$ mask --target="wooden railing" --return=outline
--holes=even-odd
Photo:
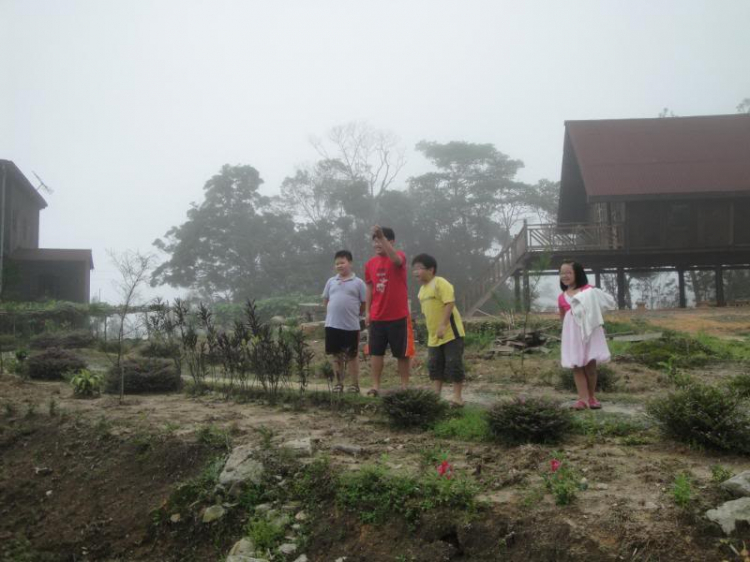
[[[473,315],[490,297],[493,291],[503,283],[514,273],[521,258],[528,253],[555,253],[588,250],[615,250],[623,248],[624,233],[623,224],[608,225],[598,224],[528,224],[524,222],[522,229],[516,236],[492,261],[490,266],[471,287],[464,291],[461,309],[467,317]]]

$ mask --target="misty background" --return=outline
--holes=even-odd
[[[112,282],[118,276],[106,251],[156,252],[161,263],[170,258],[152,244],[186,221],[192,203],[204,203],[204,186],[226,166],[252,166],[259,174],[256,196],[280,196],[286,179],[318,167],[332,128],[354,124],[371,132],[387,133],[406,160],[387,190],[431,189],[427,180],[441,170],[418,143],[468,148],[488,145],[517,165],[502,178],[508,190],[559,181],[564,120],[656,117],[666,108],[680,116],[733,113],[750,94],[750,33],[750,1],[577,2],[301,1],[134,2],[0,0],[0,157],[14,161],[35,186],[37,173],[54,192],[43,194],[49,205],[41,214],[40,246],[52,248],[89,248],[93,249],[92,299],[117,300]],[[411,228],[430,223],[429,206],[405,207],[395,200],[381,209],[412,210],[389,222],[399,234],[411,233],[413,245],[429,250],[429,230]],[[330,267],[316,258],[304,262],[312,295],[321,291]],[[291,256],[313,256],[325,239],[301,232]],[[505,232],[489,232],[485,250],[498,247]],[[148,292],[171,298],[184,292],[161,286]],[[361,229],[373,208],[367,207],[358,214]],[[362,243],[366,234],[353,228],[350,234]],[[285,279],[296,274],[293,268],[278,273]],[[275,212],[290,211],[288,203],[275,206]],[[358,272],[367,256],[357,254]],[[346,174],[333,170],[339,185]],[[481,219],[481,204],[473,212]]]

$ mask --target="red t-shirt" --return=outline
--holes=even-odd
[[[365,266],[365,282],[372,287],[372,300],[370,308],[370,319],[374,321],[386,321],[397,320],[408,316],[407,269],[406,255],[401,251],[396,251],[402,262],[401,266],[396,266],[388,256],[375,256],[368,261]]]

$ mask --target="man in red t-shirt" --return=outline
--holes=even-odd
[[[378,396],[386,348],[390,346],[392,355],[397,358],[401,387],[406,389],[409,381],[410,359],[408,355],[408,324],[407,261],[404,253],[394,249],[395,234],[391,228],[374,226],[372,230],[372,243],[376,255],[368,261],[365,267],[366,299],[366,324],[369,328],[369,338],[368,342],[371,359],[372,388],[367,395]]]

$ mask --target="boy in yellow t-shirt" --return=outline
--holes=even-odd
[[[444,381],[453,383],[453,406],[463,406],[462,389],[465,376],[463,361],[464,340],[465,332],[460,315],[455,305],[454,287],[444,278],[436,276],[437,264],[435,258],[427,254],[418,254],[412,261],[413,275],[421,285],[418,296],[422,311],[425,317],[428,334],[428,370],[430,379],[434,381],[435,391],[440,395]]]

